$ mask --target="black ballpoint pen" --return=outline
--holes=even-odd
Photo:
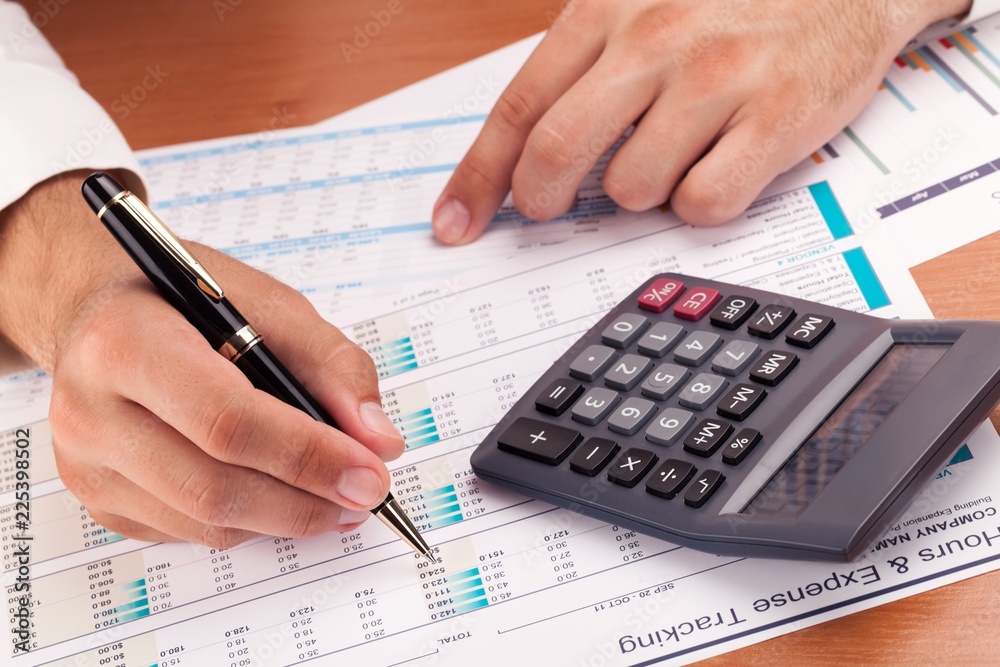
[[[134,194],[125,189],[106,173],[96,172],[85,179],[82,188],[84,198],[103,223],[159,291],[208,341],[211,346],[237,366],[256,387],[305,412],[317,420],[336,427],[332,418],[264,345],[259,334],[223,295],[223,290],[156,215]],[[371,511],[419,554],[437,564],[429,546],[389,492],[384,501]]]

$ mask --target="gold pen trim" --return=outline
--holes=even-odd
[[[247,324],[231,336],[228,341],[219,348],[217,351],[230,361],[234,363],[248,351],[262,340],[262,336],[254,329],[252,325]]]
[[[129,191],[124,190],[114,196],[98,213],[98,218],[102,217],[111,207],[117,204],[125,208],[144,229],[174,260],[182,268],[194,279],[198,287],[210,297],[217,301],[223,298],[223,289],[170,230],[139,198]]]
[[[109,208],[115,204],[120,200],[126,195],[131,194],[129,190],[123,190],[110,199],[98,212],[96,216],[100,219],[107,212]]]

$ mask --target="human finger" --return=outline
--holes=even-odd
[[[145,407],[218,461],[259,471],[345,507],[356,510],[370,509],[382,501],[389,489],[388,473],[380,458],[353,438],[254,388],[242,373],[213,349],[195,329],[162,300],[140,295],[118,299],[113,306],[128,311],[129,330],[116,325],[124,318],[107,313],[83,333],[83,372],[99,375],[121,395]]]
[[[496,213],[511,188],[511,178],[529,134],[535,125],[557,99],[595,63],[603,48],[605,37],[605,25],[591,3],[579,3],[572,20],[557,20],[496,103],[476,140],[456,169],[433,208],[432,221],[435,236],[445,244],[456,245],[470,242],[481,234]]]
[[[248,266],[240,264],[231,268],[237,274],[229,296],[262,335],[266,344],[306,389],[331,415],[340,429],[373,451],[384,461],[397,459],[404,452],[404,440],[382,409],[376,369],[370,355],[348,339],[344,333],[322,318],[313,306],[301,294]],[[218,254],[208,250],[209,255]]]
[[[370,515],[365,511],[344,510],[341,506],[254,469],[221,462],[208,455],[168,425],[158,421],[154,427],[146,429],[141,440],[125,440],[130,445],[117,458],[115,471],[159,498],[172,509],[204,525],[242,529],[256,533],[292,537],[312,536],[360,524]],[[120,411],[120,420],[139,424],[145,410],[132,404],[124,404]]]
[[[643,62],[639,53],[632,49],[609,47],[592,67],[558,99],[537,123],[528,138],[513,175],[512,186],[515,204],[522,213],[532,219],[542,221],[551,219],[563,213],[573,205],[581,181],[607,151],[654,101],[662,85],[660,73]]]
[[[670,194],[688,170],[705,152],[728,121],[733,111],[726,101],[691,94],[691,86],[679,84],[662,93],[644,115],[632,133],[612,157],[604,172],[602,184],[608,195],[623,208],[634,211],[644,211],[666,202]]]

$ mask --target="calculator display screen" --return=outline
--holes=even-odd
[[[806,509],[841,469],[863,445],[949,348],[948,344],[918,345],[896,344],[886,354],[760,491],[743,510],[742,514],[781,516],[796,516]]]

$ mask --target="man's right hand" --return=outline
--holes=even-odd
[[[401,456],[404,442],[381,409],[375,368],[369,356],[323,319],[301,294],[268,276],[209,248],[192,243],[187,246],[226,289],[229,297],[262,334],[269,347],[335,419],[341,431],[315,421],[302,412],[257,389],[160,296],[83,202],[79,188],[86,174],[78,171],[49,179],[0,215],[0,332],[54,377],[50,416],[57,464],[63,481],[101,524],[119,534],[145,540],[186,540],[226,548],[260,534],[295,537],[355,528],[389,492],[389,475],[383,462]]]

